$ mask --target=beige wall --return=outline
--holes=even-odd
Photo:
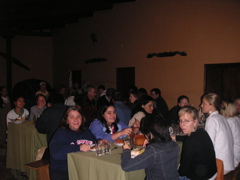
[[[176,100],[178,96],[184,94],[189,96],[191,102],[194,106],[198,106],[200,97],[203,93],[204,77],[204,64],[213,63],[227,63],[240,62],[239,54],[240,44],[240,0],[234,0],[225,1],[221,0],[203,0],[199,1],[191,0],[183,0],[185,1],[173,0],[169,1],[163,0],[137,0],[136,2],[117,4],[112,10],[96,12],[93,18],[81,19],[78,24],[72,24],[62,29],[55,30],[54,35],[54,84],[60,84],[67,79],[68,69],[77,70],[82,70],[82,80],[90,80],[94,85],[104,84],[110,87],[116,87],[116,74],[115,69],[118,67],[135,67],[136,71],[136,86],[145,88],[149,91],[152,87],[157,87],[162,90],[162,94],[170,107],[176,104]],[[176,51],[186,51],[189,56],[183,57],[178,55],[173,57],[157,58],[156,57],[149,59],[145,57],[149,53]],[[107,58],[108,62],[85,64],[84,61],[93,58]],[[89,35],[96,32],[98,41],[93,45]]]
[[[25,65],[31,69],[31,71],[28,71],[12,63],[12,86],[21,81],[32,78],[45,80],[52,85],[53,83],[53,74],[52,67],[53,69],[52,61],[53,57],[52,44],[52,38],[48,37],[37,37],[21,36],[17,36],[12,39],[12,56],[20,61]],[[6,74],[6,59],[0,57],[0,85],[7,85]],[[6,53],[6,41],[1,36],[0,41],[0,51]]]

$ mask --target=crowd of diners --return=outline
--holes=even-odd
[[[193,179],[214,179],[217,175],[216,158],[223,161],[225,175],[239,166],[240,158],[240,97],[233,100],[221,100],[220,96],[214,93],[204,94],[201,98],[200,107],[194,107],[190,105],[189,98],[185,95],[180,95],[177,100],[177,104],[169,110],[167,103],[161,95],[160,89],[154,88],[148,93],[146,89],[133,86],[125,97],[120,91],[113,88],[107,88],[103,85],[99,85],[98,88],[89,84],[84,84],[80,89],[76,83],[69,91],[68,95],[66,95],[67,89],[65,86],[61,86],[58,91],[50,92],[46,89],[46,82],[41,82],[39,86],[39,91],[36,92],[36,104],[28,110],[24,108],[25,104],[25,100],[23,96],[14,97],[13,102],[14,106],[11,110],[11,101],[8,95],[8,89],[4,86],[1,87],[0,110],[1,125],[0,140],[1,145],[6,143],[7,124],[18,117],[36,121],[35,127],[39,133],[47,134],[48,147],[45,152],[43,158],[50,159],[50,175],[51,179],[68,179],[67,153],[80,151],[85,152],[89,151],[92,144],[107,142],[113,142],[118,139],[138,133],[144,134],[145,140],[143,144],[145,152],[133,159],[131,157],[131,148],[128,142],[124,142],[123,149],[123,153],[121,157],[121,166],[124,171],[132,171],[141,169],[145,169],[147,180],[154,179],[180,179],[184,180]],[[179,125],[182,132],[186,137],[183,142],[180,163],[178,161],[179,147],[175,141],[171,138],[169,128],[173,125]],[[198,128],[199,122],[206,124],[204,128]]]

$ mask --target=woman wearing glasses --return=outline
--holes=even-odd
[[[180,162],[180,166],[178,170],[181,180],[194,179],[210,179],[215,177],[217,172],[216,163],[216,159],[213,144],[207,132],[203,129],[197,129],[198,123],[198,110],[191,106],[186,106],[179,111],[180,126],[184,134],[185,134],[189,137],[184,141],[182,148],[181,158]]]

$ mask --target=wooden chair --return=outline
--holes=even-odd
[[[224,176],[224,180],[240,180],[240,165],[237,166],[239,167],[237,167],[232,171],[228,173],[225,175]]]
[[[37,180],[50,180],[49,171],[49,164],[50,164],[49,160],[42,159],[42,160],[35,161],[24,165],[26,167],[31,169],[35,169],[36,171],[36,176]]]
[[[219,159],[216,159],[217,171],[217,176],[215,180],[223,180],[224,178],[224,170],[223,161]]]

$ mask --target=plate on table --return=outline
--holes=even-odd
[[[15,124],[19,124],[24,122],[26,120],[18,120],[16,121],[17,120],[13,121]]]
[[[117,140],[113,143],[118,146],[123,146],[124,144],[123,140]]]
[[[95,144],[91,144],[90,146],[90,148],[91,146],[90,151],[96,151],[96,147]]]

